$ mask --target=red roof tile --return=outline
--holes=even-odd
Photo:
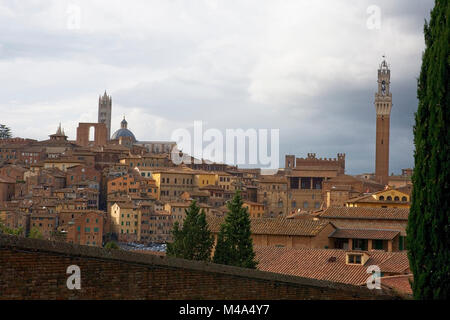
[[[364,265],[346,265],[346,255],[348,251],[333,249],[302,249],[267,247],[255,247],[256,258],[259,262],[258,269],[265,271],[316,279],[356,285],[361,285],[365,283],[370,275],[366,272],[369,265],[378,265],[383,273],[388,272],[409,273],[408,260],[406,252],[395,252],[373,251],[367,252],[369,259]]]
[[[356,239],[362,239],[383,240],[392,240],[401,232],[392,230],[368,229],[337,229],[328,237],[332,238],[349,239],[349,238]]]
[[[355,207],[333,207],[326,209],[322,214],[321,212],[320,217],[329,219],[333,218],[350,219],[369,219],[392,220],[408,220],[409,210],[408,208],[377,208]]]

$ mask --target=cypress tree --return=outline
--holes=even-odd
[[[12,137],[11,129],[5,125],[1,124],[0,125],[0,139],[7,139]]]
[[[210,261],[212,248],[214,240],[208,228],[205,212],[198,207],[196,201],[193,201],[188,209],[186,209],[186,217],[181,228],[178,222],[175,222],[174,227],[172,232],[174,240],[173,242],[167,244],[167,255],[169,256],[191,260]]]
[[[450,131],[448,127],[450,122],[449,83],[449,70],[450,58],[449,54],[450,32],[450,1],[436,0],[429,24],[425,22],[424,30],[426,49],[423,54],[421,72],[418,81],[418,97],[419,103],[415,118],[414,134],[415,150],[415,166],[412,179],[413,183],[412,201],[407,230],[407,242],[410,267],[414,275],[412,286],[415,299],[448,299],[450,295],[450,241],[449,237],[450,185]]]
[[[251,236],[250,222],[250,218],[246,208],[242,207],[243,202],[239,191],[237,191],[232,201],[228,203],[228,209],[229,211],[220,229],[213,259],[214,263],[229,265],[247,268],[255,269],[257,265],[255,258],[255,254],[253,250],[253,244]]]

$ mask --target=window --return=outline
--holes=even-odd
[[[400,199],[397,195],[394,199],[394,201],[400,201]]]
[[[402,199],[403,202],[407,202],[407,197],[405,196],[403,196]]]
[[[353,239],[353,250],[359,250],[366,251],[368,246],[368,240],[366,239]]]
[[[384,196],[380,196],[379,199],[380,201],[384,201],[385,200]]]
[[[374,240],[374,246],[373,246],[375,250],[383,250],[383,240]]]
[[[357,255],[349,254],[348,257],[348,263],[351,264],[362,264],[362,257],[361,255]]]
[[[392,201],[392,197],[390,196],[388,196],[387,199],[387,201]]]
[[[406,245],[405,241],[406,239],[404,238],[407,238],[403,236],[399,236],[399,250],[401,251],[406,250]]]

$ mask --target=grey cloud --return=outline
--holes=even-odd
[[[266,25],[268,1],[230,3],[226,1],[208,2],[154,1],[150,3],[135,1],[140,6],[133,9],[133,2],[115,2],[103,12],[97,12],[102,22],[92,20],[102,2],[97,1],[82,3],[87,30],[73,31],[65,29],[65,9],[69,1],[1,1],[15,15],[0,15],[0,74],[3,86],[0,92],[0,113],[7,113],[12,106],[26,110],[44,103],[55,110],[50,118],[45,111],[21,115],[24,120],[1,117],[14,125],[13,132],[22,137],[25,133],[37,134],[37,129],[30,130],[29,126],[38,124],[44,128],[54,128],[58,117],[74,132],[79,119],[96,114],[97,96],[106,89],[113,95],[114,104],[120,107],[120,112],[136,114],[137,110],[147,116],[156,116],[168,122],[192,123],[196,120],[204,120],[208,126],[224,130],[228,128],[279,128],[281,136],[281,165],[286,152],[304,156],[309,152],[316,152],[319,157],[335,157],[338,152],[346,152],[348,173],[373,172],[375,147],[375,113],[373,103],[376,86],[376,70],[379,60],[364,61],[364,57],[375,57],[373,51],[397,53],[392,58],[394,104],[391,120],[391,171],[399,172],[400,168],[413,166],[413,150],[412,127],[417,106],[415,73],[419,71],[420,53],[414,42],[408,42],[408,52],[401,48],[407,44],[383,42],[383,29],[376,33],[370,33],[366,30],[353,30],[349,33],[324,27],[325,32],[314,35],[316,43],[354,38],[352,51],[361,55],[351,60],[353,69],[367,69],[367,65],[373,66],[372,71],[359,80],[341,76],[334,82],[326,78],[313,79],[321,82],[318,93],[307,95],[296,89],[283,91],[283,87],[258,89],[268,96],[268,101],[257,101],[252,93],[253,72],[259,61],[272,62],[260,56],[268,53],[284,63],[291,56],[277,47],[266,48],[264,54],[259,51],[270,39]],[[405,35],[417,42],[422,39],[423,22],[433,5],[433,0],[409,0],[395,1],[347,2],[347,6],[379,5],[382,11],[382,17],[400,37]],[[269,85],[281,80],[293,84],[306,82],[301,69],[290,69],[286,73],[272,77],[272,69],[262,71]],[[69,111],[55,109],[64,101],[84,101],[92,95],[92,101]],[[293,37],[286,50],[294,48],[306,52],[310,49]],[[47,12],[57,12],[50,24],[38,19]],[[343,60],[343,52],[322,52],[323,56]],[[316,28],[296,30],[295,25],[284,29],[290,32],[314,33]],[[140,24],[146,25],[145,10],[152,16],[146,28],[139,28]],[[131,7],[118,13],[114,6],[120,10],[125,4]],[[328,17],[318,17],[318,22],[326,23]],[[367,17],[363,9],[357,20]],[[130,123],[130,127],[144,128],[138,125]],[[373,45],[367,48],[370,39]]]

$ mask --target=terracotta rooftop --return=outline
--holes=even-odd
[[[406,236],[406,229],[407,221],[405,220],[393,221],[388,223],[368,221],[361,220],[343,221],[337,220],[333,220],[333,224],[336,228],[341,229],[367,229],[388,230],[399,231],[401,236]]]
[[[285,176],[273,175],[261,175],[258,179],[260,183],[276,183],[287,184],[287,180]]]
[[[392,289],[401,294],[412,295],[413,293],[410,283],[413,279],[413,275],[411,274],[407,275],[390,276],[380,278],[382,287],[386,287],[390,289]]]
[[[302,249],[267,247],[255,247],[256,258],[259,262],[258,269],[265,271],[316,279],[321,280],[325,280],[356,285],[361,285],[365,284],[368,278],[367,267],[371,265],[378,265],[383,273],[390,272],[409,273],[409,264],[406,252],[395,252],[373,251],[367,252],[369,258],[364,265],[346,265],[346,255],[348,251],[331,249]],[[396,268],[392,268],[388,263],[392,259],[392,265],[396,265]]]
[[[329,218],[342,219],[369,219],[392,220],[408,220],[409,210],[408,208],[376,208],[354,207],[340,207],[336,208],[332,207],[327,209],[319,215],[322,218],[331,219]]]
[[[395,238],[401,232],[392,230],[362,229],[337,229],[328,237],[332,238],[349,239],[349,238],[354,239],[362,239],[383,240],[391,240]]]
[[[250,218],[251,224],[251,230],[252,234],[277,235],[303,236],[307,236],[311,237],[315,236],[323,230],[329,223],[328,221],[306,220],[280,219],[260,218]],[[208,215],[207,220],[211,232],[219,233],[221,224],[224,223],[224,217],[219,217]]]

